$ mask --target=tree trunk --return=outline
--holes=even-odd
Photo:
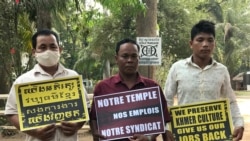
[[[37,26],[37,30],[40,30],[46,28],[46,29],[50,29],[52,28],[52,24],[51,19],[50,11],[43,6],[39,6],[38,8],[37,6],[37,24],[36,22]]]
[[[15,11],[14,7],[11,6],[10,2],[4,0],[0,2],[0,17],[1,21],[0,28],[0,63],[0,94],[5,94],[9,92],[11,84],[12,84],[12,69],[17,66],[13,66],[13,62],[11,59],[12,56],[10,52],[13,47],[15,47],[16,43],[16,31],[15,27],[18,27],[15,25],[16,19]],[[0,107],[4,105],[4,102],[3,104],[1,100],[0,102]]]
[[[141,13],[137,15],[136,22],[136,29],[137,37],[156,37],[157,21],[157,0],[144,0],[142,1],[147,4],[146,5],[147,8],[145,13]],[[155,67],[153,66],[139,66],[139,72],[144,76],[149,78],[154,79],[154,75]]]
[[[103,79],[110,77],[110,61],[107,59],[105,62],[104,66],[103,75]]]

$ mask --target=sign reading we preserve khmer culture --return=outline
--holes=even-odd
[[[28,83],[24,83],[15,85],[15,87],[17,102],[18,112],[20,124],[20,130],[23,131],[37,128],[45,126],[51,124],[55,123],[59,124],[61,120],[62,121],[69,121],[74,122],[85,121],[89,120],[86,98],[84,92],[83,87],[82,78],[79,74],[78,76],[56,79],[43,81],[39,81]]]
[[[169,110],[172,116],[171,122],[169,124],[176,141],[233,141],[232,132],[232,121],[230,111],[230,107],[229,103],[227,99],[222,99],[224,100],[219,100],[201,103],[191,104],[193,105],[184,105],[171,107]]]
[[[135,134],[154,134],[161,133],[165,131],[164,127],[165,127],[164,119],[161,100],[159,87],[150,87],[152,88],[147,88],[117,93],[110,94],[101,96],[95,96],[94,101],[96,110],[99,133],[108,138],[104,140],[112,140],[122,138],[127,138],[132,136]]]

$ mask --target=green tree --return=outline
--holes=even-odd
[[[112,74],[117,70],[114,66],[114,57],[111,58],[110,56],[114,56],[115,43],[119,40],[126,37],[135,38],[135,14],[138,9],[143,9],[143,5],[142,5],[136,0],[130,1],[132,0],[126,0],[122,1],[116,0],[100,0],[99,2],[106,8],[105,12],[98,14],[97,18],[93,18],[94,20],[95,26],[93,26],[89,29],[90,35],[87,40],[89,46],[86,50],[90,50],[88,56],[91,60],[91,57],[95,57],[96,61],[97,62],[93,64],[100,64],[102,65],[98,68],[103,72],[103,78],[109,77],[111,73]],[[80,56],[87,55],[86,52]],[[97,67],[101,65],[96,65]],[[112,70],[109,69],[112,68]]]
[[[0,53],[1,60],[0,69],[0,78],[1,76],[0,85],[0,93],[7,93],[8,89],[6,86],[6,82],[8,87],[8,85],[10,85],[8,79],[12,78],[11,77],[11,74],[8,72],[11,72],[11,64],[7,61],[11,60],[11,52],[10,54],[11,47],[12,45],[8,43],[11,43],[10,39],[11,39],[13,44],[13,38],[7,38],[11,36],[11,35],[14,36],[14,20],[9,21],[11,20],[8,18],[5,17],[12,17],[11,19],[14,19],[14,14],[11,10],[15,9],[14,8],[14,7],[10,5],[11,4],[6,1],[1,1],[0,4],[1,15],[0,16],[1,21],[0,26]]]
[[[54,1],[48,0],[24,0],[19,3],[19,6],[22,11],[28,13],[30,21],[34,22],[35,23],[35,27],[39,30],[40,29],[46,28],[50,29],[56,26],[52,24],[55,20],[59,21],[60,19],[60,13],[65,12],[67,12],[68,8],[68,3],[74,2],[75,5],[74,6],[78,9],[80,9],[79,4],[80,6],[81,1],[79,0],[69,1],[71,0],[52,0]]]
[[[164,85],[167,74],[169,69],[172,64],[178,60],[186,58],[191,55],[191,50],[189,47],[190,34],[190,30],[194,23],[203,18],[207,15],[199,11],[195,7],[199,6],[200,1],[192,1],[192,3],[188,2],[190,1],[180,0],[170,1],[160,0],[158,6],[158,19],[159,31],[159,35],[162,39],[162,65],[156,67],[156,71],[155,76],[158,83],[162,86]]]
[[[1,11],[0,11],[1,25],[0,23],[1,39],[0,38],[1,46],[1,63],[0,67],[3,68],[0,72],[2,80],[0,80],[1,86],[1,93],[7,93],[12,82],[15,77],[18,76],[28,70],[32,67],[34,63],[31,54],[29,56],[29,63],[25,66],[22,65],[22,57],[25,52],[30,53],[32,48],[30,39],[32,35],[36,28],[52,28],[48,25],[52,25],[51,17],[57,20],[59,16],[57,14],[67,7],[64,5],[69,1],[59,1],[61,0],[53,1],[34,0],[26,1],[21,1],[18,4],[13,1],[4,0],[0,2]],[[79,3],[77,0],[75,0],[75,7],[77,7]],[[47,10],[47,12],[41,12],[41,10]],[[40,18],[46,18],[41,20]],[[40,13],[41,15],[36,14]],[[9,52],[12,51],[12,53]]]
[[[203,3],[204,4],[199,5],[200,10],[204,10],[209,13],[213,16],[215,21],[216,21],[217,33],[218,34],[217,39],[217,47],[216,51],[215,56],[218,60],[227,66],[229,71],[231,75],[235,75],[238,71],[242,63],[242,57],[241,50],[246,48],[247,46],[248,48],[249,38],[250,34],[249,33],[250,29],[249,28],[250,19],[248,18],[249,16],[249,8],[248,6],[250,2],[249,0],[243,0],[239,1],[239,0],[224,1],[218,2],[214,0],[211,0],[211,1]]]
[[[25,45],[26,41],[25,38],[29,35],[25,34],[28,33],[31,26],[27,23],[24,21],[27,19],[25,14],[19,15],[18,12],[18,6],[14,4],[10,1],[5,1],[5,0],[0,2],[0,57],[0,61],[1,59],[0,68],[0,94],[3,94],[8,93],[12,84],[14,79],[19,75],[24,72],[27,67],[28,66],[24,66],[21,59],[24,51],[27,51],[30,46],[26,44]],[[1,100],[0,103],[0,107],[4,107],[5,103]],[[18,23],[22,23],[19,26]]]
[[[156,37],[157,35],[157,10],[158,12],[157,7],[158,1],[146,0],[142,0],[143,3],[145,3],[146,9],[147,10],[138,12],[136,19],[136,33],[137,37]],[[153,66],[139,66],[139,73],[149,78],[155,79],[154,75],[155,71],[155,67]]]

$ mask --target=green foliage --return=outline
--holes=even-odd
[[[169,70],[172,64],[174,56],[170,54],[163,54],[162,63],[162,65],[160,66],[156,66],[155,73],[156,74],[155,77],[156,80],[161,87],[164,88],[165,83],[168,73]]]
[[[207,13],[211,15],[211,16],[215,18],[215,20],[219,22],[223,22],[223,11],[220,5],[223,1],[222,2],[218,2],[214,0],[208,0],[210,1],[205,1],[198,3],[198,6],[197,4],[196,9],[205,13]]]
[[[116,67],[114,58],[115,52],[115,48],[116,42],[122,39],[127,37],[135,39],[135,17],[133,13],[132,14],[130,10],[127,9],[132,9],[131,5],[127,5],[122,8],[122,10],[120,14],[124,16],[118,16],[118,14],[114,14],[110,15],[103,14],[98,20],[94,19],[95,22],[91,22],[95,24],[95,26],[91,27],[90,32],[88,39],[89,46],[85,51],[89,53],[80,55],[81,57],[88,55],[89,59],[91,59],[91,55],[95,60],[95,63],[92,64],[99,64],[97,70],[101,70],[98,72],[103,72],[105,67],[106,62],[110,62],[111,69]],[[111,73],[112,75],[112,70]],[[101,79],[103,78],[98,78]]]
[[[9,88],[12,83],[12,72],[13,70],[12,65],[21,63],[17,60],[16,59],[15,55],[10,53],[11,50],[16,50],[16,52],[18,52],[19,46],[18,46],[20,42],[19,43],[18,38],[16,35],[16,30],[17,17],[15,11],[15,6],[11,5],[13,4],[6,0],[4,0],[0,2],[0,51],[0,61],[1,59],[0,68],[0,93],[7,93],[9,90]]]
[[[88,11],[85,10],[84,1],[75,0],[71,1],[67,0],[63,1],[59,0],[22,0],[18,6],[9,1],[5,0],[0,2],[1,13],[0,18],[1,19],[0,28],[1,60],[3,57],[3,62],[0,66],[2,69],[0,76],[8,76],[8,85],[12,75],[10,72],[14,72],[19,75],[30,69],[33,64],[30,56],[31,62],[23,69],[21,65],[21,52],[31,52],[31,44],[30,39],[33,32],[38,26],[37,19],[43,17],[37,12],[38,7],[47,12],[45,18],[60,35],[62,45],[64,49],[61,62],[67,67],[75,70],[87,78],[101,79],[105,62],[110,61],[111,65],[112,71],[117,71],[114,59],[114,50],[116,42],[126,37],[136,38],[135,20],[138,13],[147,11],[145,0],[97,0],[105,7],[104,14],[94,8]],[[158,7],[158,17],[159,36],[162,37],[163,65],[158,67],[163,73],[157,72],[159,79],[165,79],[169,65],[177,60],[191,56],[191,51],[189,48],[190,30],[194,23],[202,19],[207,19],[216,22],[216,47],[214,51],[214,58],[228,66],[231,74],[249,68],[246,50],[249,46],[250,32],[249,6],[249,0],[232,0],[228,1],[222,0],[195,0],[191,2],[184,0],[159,0]],[[16,55],[10,55],[9,51],[12,47],[16,49]],[[11,65],[6,64],[5,62],[11,62]],[[10,65],[15,66],[13,69]],[[4,69],[5,73],[2,73]]]
[[[216,23],[217,43],[217,48],[215,52],[215,57],[221,62],[227,66],[231,75],[233,75],[239,72],[241,67],[242,62],[242,58],[239,50],[241,50],[248,47],[249,41],[249,21],[250,23],[249,14],[249,8],[248,6],[250,2],[249,0],[243,0],[245,1],[239,0],[221,1],[219,2],[214,0],[210,0],[210,1],[202,3],[198,6],[201,10],[206,11],[212,16]]]
[[[190,22],[188,19],[188,14],[189,14],[180,4],[179,6],[177,1],[167,1],[161,0],[159,4],[158,3],[159,8],[158,17],[158,22],[160,29],[160,35],[162,38],[162,48],[164,52],[171,52],[169,53],[176,57],[177,58],[172,60],[174,61],[177,60],[181,58],[185,58],[190,55],[190,51],[188,42],[189,40],[189,28]]]
[[[91,52],[89,48],[84,48],[86,49],[81,50],[78,55],[79,57],[75,64],[74,65],[74,70],[75,70],[81,74],[82,74],[83,78],[85,79],[89,79],[98,80],[102,79],[102,62],[97,61],[98,56],[97,56]]]
[[[250,94],[250,92],[248,91],[235,91],[235,94],[238,96],[249,96]]]
[[[146,11],[144,10],[146,10],[145,3],[141,2],[143,1],[135,0],[121,0],[123,1],[119,0],[96,0],[99,1],[102,5],[103,6],[107,9],[111,11],[110,12],[114,15],[120,16],[120,17],[124,16],[124,11],[129,11],[129,13],[133,14],[135,17],[138,12]]]

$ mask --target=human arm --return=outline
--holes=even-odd
[[[91,105],[90,100],[88,96],[88,93],[84,85],[83,89],[85,96],[87,106],[88,110],[90,109]]]
[[[174,96],[176,95],[177,87],[177,83],[175,79],[175,69],[174,64],[170,69],[168,74],[166,80],[164,88],[164,92],[168,107],[170,107],[174,105]]]
[[[228,98],[229,100],[231,113],[234,127],[233,133],[233,137],[235,141],[238,141],[242,139],[244,131],[244,121],[243,117],[240,112],[236,98],[236,96],[232,88],[231,87],[230,77],[228,71],[226,71],[225,76],[224,84],[222,88],[222,97]]]
[[[239,111],[237,112],[238,106],[236,102],[231,104],[230,105],[231,110],[234,126],[233,135],[234,141],[240,141],[242,139],[244,131],[244,120]],[[233,114],[236,113],[238,113],[238,116]],[[234,105],[233,107],[231,106]]]
[[[135,135],[128,139],[131,141],[151,141],[150,138],[147,137],[147,136],[139,134],[135,134]]]
[[[76,122],[62,121],[60,125],[56,126],[59,128],[60,128],[65,136],[71,136],[77,133],[79,129],[81,129],[85,122]]]
[[[12,114],[14,115],[6,115],[7,120],[14,126],[19,130],[20,130],[20,128],[18,116],[17,114]]]
[[[131,141],[156,141],[157,139],[158,134],[150,135],[144,135],[136,134],[132,137],[128,139]],[[165,133],[162,134],[163,137],[164,135],[163,140],[166,141],[174,141],[174,139],[172,133],[170,131],[166,130]]]
[[[175,141],[173,135],[171,131],[167,130],[164,132],[166,133],[161,135],[164,136],[165,134],[165,137],[163,137],[165,141]]]
[[[171,121],[171,115],[170,115],[167,102],[164,96],[161,87],[160,90],[162,103],[161,101],[163,109],[163,111],[165,124],[166,124]],[[166,132],[162,133],[162,139],[165,141],[174,141],[174,138],[172,134],[168,129],[168,128],[166,128],[167,130],[164,131]]]
[[[177,83],[175,79],[175,69],[174,64],[170,69],[166,79],[165,87],[164,88],[164,92],[167,103],[167,106],[168,108],[174,105],[174,98],[177,92]],[[166,125],[166,129],[165,133],[162,134],[163,138],[164,139],[168,141],[174,141],[174,139],[173,134],[169,131],[169,127],[167,126]]]
[[[144,135],[140,134],[136,134],[129,138],[130,141],[156,141],[156,139],[158,135],[159,134],[155,135],[157,134],[151,135]]]
[[[19,116],[18,115],[16,99],[15,87],[15,83],[16,84],[20,83],[20,81],[18,82],[16,81],[20,80],[20,76],[13,84],[9,93],[9,95],[6,103],[5,110],[5,115],[8,121],[19,130],[20,130]],[[42,140],[49,140],[53,138],[55,134],[56,128],[54,124],[52,124],[48,126],[42,128],[29,130],[23,132],[29,135],[39,139]]]
[[[106,139],[104,138],[106,137],[98,133],[97,125],[97,121],[95,120],[90,120],[90,124],[91,132],[93,137],[93,141],[99,141],[100,137],[102,139]]]
[[[53,139],[55,135],[56,127],[54,124],[52,124],[45,127],[36,129],[35,129],[24,131],[25,133],[29,135],[37,138],[41,140],[49,140]],[[12,124],[14,126],[19,130],[20,130],[19,119],[18,120],[18,115],[14,114],[16,115],[6,115],[7,118]]]
[[[233,133],[233,135],[234,141],[240,141],[242,139],[244,131],[244,127],[235,127]]]
[[[90,122],[89,120],[89,122],[91,130],[92,138],[93,136],[93,141],[99,141],[99,139],[105,139],[105,137],[98,132],[97,120],[95,106],[95,101],[94,97],[102,92],[102,89],[100,83],[98,83],[95,87],[95,88],[93,92],[94,96],[93,94],[93,97],[90,110],[89,115]]]

